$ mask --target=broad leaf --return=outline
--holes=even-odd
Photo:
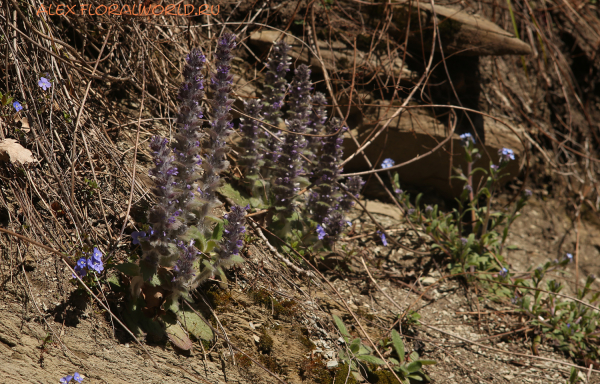
[[[403,342],[398,332],[394,329],[391,334],[392,338],[392,343],[395,350],[399,358],[401,363],[404,363],[405,359],[405,351]]]
[[[218,189],[218,192],[224,196],[232,200],[238,205],[244,207],[250,204],[250,196],[245,193],[245,192],[234,189],[231,185],[226,183],[222,187]]]
[[[212,235],[212,239],[218,241],[222,238],[223,233],[224,229],[224,223],[222,222],[220,223],[218,223],[214,228]]]
[[[377,365],[385,365],[385,362],[382,360],[374,356],[370,355],[357,355],[356,358],[365,362]]]
[[[115,269],[125,274],[125,275],[133,277],[134,276],[139,276],[140,274],[140,266],[136,264],[132,263],[124,263],[116,265],[115,264]]]
[[[186,351],[190,351],[193,345],[192,342],[183,328],[179,324],[175,323],[167,323],[166,332],[168,338],[178,349]]]
[[[191,310],[186,306],[186,309],[182,311],[179,311],[178,316],[179,320],[188,332],[193,335],[198,339],[209,341],[211,341],[214,339],[214,335],[210,327],[207,325],[206,321],[195,312]]]
[[[347,338],[351,337],[344,323],[337,315],[333,315],[333,318],[336,325],[341,334]]]
[[[353,340],[349,347],[353,354],[358,354],[360,347],[361,342],[359,338]]]

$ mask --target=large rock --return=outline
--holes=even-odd
[[[403,61],[398,57],[392,57],[391,62],[388,55],[380,51],[375,51],[368,53],[356,50],[356,70],[358,74],[371,75],[378,73],[385,76],[393,74],[396,78],[401,75],[403,79],[410,80],[415,79],[415,74],[407,68]],[[284,36],[285,41],[292,46],[291,57],[296,64],[305,64],[310,66],[312,70],[318,73],[322,72],[322,67],[320,62],[307,48],[300,40],[289,35],[284,35],[279,31],[264,30],[255,32],[250,35],[250,42],[263,50],[269,49],[275,41],[279,40]],[[354,68],[354,60],[355,50],[347,47],[344,43],[337,41],[328,42],[317,40],[322,59],[328,72],[346,71],[348,75],[352,75]]]
[[[456,54],[465,56],[510,55],[528,55],[532,52],[531,47],[494,23],[476,14],[470,14],[466,11],[438,5],[434,6],[438,29],[442,42],[443,51],[446,56]],[[420,49],[422,45],[426,52],[430,52],[433,34],[433,15],[431,3],[418,3],[412,2],[412,8],[407,4],[393,6],[393,18],[389,30],[390,35],[400,41],[404,41],[407,27],[410,19],[409,47]],[[440,46],[436,38],[436,51],[439,51]]]
[[[364,152],[378,169],[383,159],[390,158],[399,164],[424,155],[435,147],[446,138],[449,129],[434,117],[424,108],[411,108],[392,120],[386,131],[376,138]],[[435,152],[397,170],[401,181],[415,186],[431,188],[444,197],[450,198],[459,196],[465,184],[449,177],[453,175],[451,167],[461,167],[466,173],[466,165],[459,135],[455,133],[449,141]],[[511,125],[515,132],[505,125],[485,116],[484,121],[487,139],[485,145],[477,144],[482,156],[474,165],[488,170],[490,161],[498,165],[498,150],[504,147],[514,150],[516,159],[510,162],[506,170],[510,177],[506,177],[501,181],[506,182],[518,175],[522,156],[524,149],[518,135],[522,128]],[[349,122],[352,134],[357,138],[359,143],[364,143],[372,133],[379,120],[380,126],[394,114],[399,105],[390,105],[388,101],[377,100],[380,107],[372,108],[359,125],[352,127],[352,121]],[[356,172],[369,170],[361,154],[345,164],[344,173]],[[349,133],[344,138],[345,155],[351,155],[357,148]],[[373,188],[377,188],[377,181],[371,177],[370,184]],[[476,186],[480,181],[480,177],[474,180]],[[387,175],[383,172],[382,177],[387,181]],[[502,121],[509,121],[504,117]]]

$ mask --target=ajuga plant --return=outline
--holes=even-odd
[[[246,181],[252,194],[256,196],[260,196],[259,187],[260,189],[260,170],[264,163],[264,148],[266,148],[266,137],[262,134],[261,127],[261,113],[263,106],[260,100],[252,99],[244,103],[244,111],[247,116],[240,119],[240,131],[242,135],[241,145],[242,151],[238,159],[238,163],[244,170]]]
[[[186,349],[186,334],[177,331],[177,323],[172,316],[184,316],[193,327],[187,331],[204,339],[211,335],[210,328],[200,326],[203,322],[178,305],[180,296],[193,303],[190,292],[212,275],[224,276],[223,269],[244,260],[239,256],[243,243],[246,207],[233,206],[223,219],[213,216],[213,209],[220,204],[215,191],[222,185],[220,174],[230,166],[225,156],[229,150],[226,141],[232,130],[230,110],[233,100],[229,98],[232,81],[230,67],[235,41],[234,34],[225,34],[219,39],[215,55],[215,69],[210,78],[210,88],[212,92],[209,115],[210,127],[202,128],[203,109],[201,103],[204,96],[204,66],[206,58],[200,49],[193,49],[187,57],[183,74],[184,80],[178,94],[180,104],[174,141],[170,146],[167,138],[153,137],[150,145],[154,155],[154,167],[149,171],[155,182],[154,192],[159,200],[149,213],[149,226],[143,231],[132,233],[133,243],[142,246],[142,257],[138,265],[122,265],[118,269],[132,276],[133,305],[130,309],[130,316],[139,315],[139,307],[143,307],[143,314],[152,314],[155,324],[148,327],[155,330],[166,330],[166,334],[181,348]],[[139,295],[146,298],[145,304],[134,301]],[[158,291],[164,300],[153,300]],[[149,325],[147,319],[140,322]]]
[[[284,103],[284,99],[287,92],[288,84],[285,77],[289,69],[291,62],[290,57],[288,53],[292,48],[283,40],[274,44],[268,61],[266,65],[267,69],[264,86],[263,95],[263,111],[264,121],[272,126],[278,127],[282,121],[282,114],[281,109]],[[279,130],[272,127],[267,126],[267,129],[273,133],[273,136],[267,134],[266,139],[266,152],[264,158],[263,168],[261,172],[264,178],[268,179],[279,158],[281,150],[281,145],[279,140],[281,135]]]
[[[312,101],[314,103],[308,118],[307,133],[313,135],[320,135],[324,132],[327,115],[326,107],[327,101],[325,95],[320,92],[315,92]],[[317,136],[306,136],[305,140],[307,142],[304,154],[309,162],[306,167],[308,176],[312,179],[315,171],[317,168],[316,164],[319,156],[322,143],[321,138]]]
[[[362,185],[362,180],[356,178],[350,179],[349,188],[340,184],[340,164],[343,156],[342,137],[343,132],[348,128],[341,125],[341,121],[333,117],[329,122],[325,132],[327,136],[322,137],[322,149],[314,176],[314,187],[308,197],[307,208],[312,214],[312,218],[317,224],[317,230],[318,238],[328,245],[335,243],[347,222],[343,213],[353,206],[354,201],[351,195],[356,196]]]
[[[267,197],[263,203],[272,203],[272,227],[280,236],[299,235],[295,238],[311,239],[310,233],[315,233],[325,246],[331,246],[336,242],[346,226],[345,212],[351,208],[363,183],[360,178],[352,178],[344,185],[340,183],[343,134],[347,129],[339,119],[331,119],[327,124],[326,97],[320,92],[312,94],[311,71],[305,64],[297,67],[288,90],[285,74],[289,71],[290,59],[287,53],[291,49],[283,40],[274,44],[267,65],[262,103],[263,121],[259,119],[261,101],[246,102],[246,117],[241,121],[240,130],[244,136],[241,143],[242,151],[240,162],[244,169],[246,182],[250,185],[254,197]],[[281,135],[277,129],[272,129],[279,139],[269,136],[265,138],[266,146],[260,141],[258,131],[262,122],[278,127],[284,122],[287,132]],[[301,188],[309,185],[309,178],[313,183],[306,199],[298,196]],[[287,97],[287,118],[283,122],[281,109]],[[270,186],[269,190],[258,191],[255,186],[260,183]],[[260,158],[260,147],[264,148],[264,159]],[[263,165],[260,174],[256,171],[258,165]],[[305,203],[305,207],[299,207],[299,202]],[[298,225],[289,225],[295,221]]]
[[[280,215],[289,216],[294,210],[294,199],[302,184],[308,185],[305,175],[304,162],[301,156],[306,145],[306,141],[302,134],[306,131],[312,98],[310,94],[312,87],[310,80],[310,71],[306,65],[300,65],[296,70],[291,86],[291,90],[289,98],[290,109],[288,111],[288,118],[285,122],[289,132],[284,135],[280,154],[274,172],[274,184],[272,188],[275,197],[274,206]]]

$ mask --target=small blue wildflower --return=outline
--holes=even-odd
[[[383,169],[386,169],[391,167],[395,165],[395,161],[390,158],[385,158],[381,165],[382,170]]]
[[[471,192],[472,192],[472,188],[469,184],[465,184],[465,185],[463,189],[468,191]]]
[[[425,210],[426,213],[429,213],[433,211],[433,209],[432,205],[426,205]]]
[[[87,260],[85,257],[81,257],[77,262],[75,267],[74,270],[77,275],[81,278],[85,277],[87,274]],[[77,278],[74,274],[72,278]]]
[[[146,233],[143,231],[136,231],[131,233],[131,236],[133,240],[132,243],[135,245],[139,245],[140,243],[140,238],[142,238],[142,239],[146,237]]]
[[[44,78],[46,77],[41,77],[39,81],[38,82],[38,86],[42,88],[44,91],[50,88],[51,86],[51,84],[48,79]]]
[[[499,273],[498,275],[503,278],[507,277],[508,271],[506,268],[502,268],[502,269]]]
[[[17,112],[21,111],[23,108],[21,104],[17,101],[16,100],[13,104],[13,106]]]
[[[399,188],[396,188],[394,192],[399,195],[403,194],[403,190]]]
[[[81,383],[83,381],[84,377],[77,372],[75,372],[73,376],[73,378],[76,382]]]
[[[574,261],[573,260],[573,255],[571,253],[567,253],[566,256],[566,257],[569,261],[570,262]]]
[[[501,163],[502,162],[507,162],[510,160],[515,160],[515,158],[513,150],[507,148],[503,148],[498,151],[500,158]]]
[[[531,197],[532,195],[532,191],[530,189],[526,189],[524,192],[525,197]]]
[[[326,234],[325,229],[320,225],[318,225],[316,230],[318,235],[318,239],[321,240],[325,238]]]
[[[409,208],[411,209],[408,209],[407,213],[409,214],[407,215],[412,215],[417,211],[413,208]]]
[[[96,248],[94,248],[93,253],[91,258],[87,260],[88,268],[88,269],[92,269],[96,271],[97,273],[101,273],[104,269],[102,259],[102,253]]]
[[[463,146],[467,146],[469,142],[472,142],[474,144],[476,143],[474,137],[470,134],[472,133],[465,133],[460,135],[460,138],[462,142],[461,145]]]
[[[386,237],[384,233],[380,231],[377,231],[377,233],[380,237],[383,245],[386,246],[388,246],[388,241],[387,243]]]
[[[68,375],[60,379],[60,383],[63,384],[69,383],[73,378],[73,376],[72,375]]]
[[[466,246],[468,242],[468,239],[463,237],[462,239],[461,237],[461,242],[463,246]]]
[[[494,164],[493,164],[489,167],[495,171],[497,171],[499,168],[499,166]]]

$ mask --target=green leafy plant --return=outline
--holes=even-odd
[[[372,355],[373,350],[369,347],[363,344],[360,338],[352,338],[343,321],[337,316],[333,314],[333,319],[345,342],[348,348],[348,351],[340,350],[339,354],[340,360],[349,366],[354,376],[359,379],[361,369],[363,373],[367,372],[368,368],[365,364],[373,364],[378,366],[385,365],[384,361],[377,357]]]
[[[367,377],[376,376],[380,376],[376,373],[383,371],[377,370],[377,366],[383,368],[386,364],[386,362],[373,355],[373,350],[369,347],[363,344],[360,338],[352,338],[343,321],[337,316],[333,314],[333,319],[336,326],[342,335],[347,347],[347,351],[341,350],[338,355],[344,365],[349,367],[353,376],[359,381],[361,374]],[[411,380],[422,382],[431,380],[423,370],[423,366],[428,365],[437,364],[432,360],[421,359],[415,350],[407,357],[405,351],[405,347],[401,337],[396,330],[392,330],[391,336],[391,340],[383,340],[378,343],[384,349],[391,346],[397,357],[392,357],[388,358],[388,363],[394,371],[403,384],[409,384]]]
[[[402,339],[396,330],[392,330],[391,335],[391,344],[398,358],[398,359],[391,357],[388,359],[392,364],[392,368],[396,373],[404,384],[409,384],[411,379],[421,382],[424,381],[430,381],[428,375],[423,372],[422,367],[425,365],[431,365],[436,364],[436,361],[420,359],[419,354],[415,351],[412,352],[407,359],[405,355],[405,348]]]

